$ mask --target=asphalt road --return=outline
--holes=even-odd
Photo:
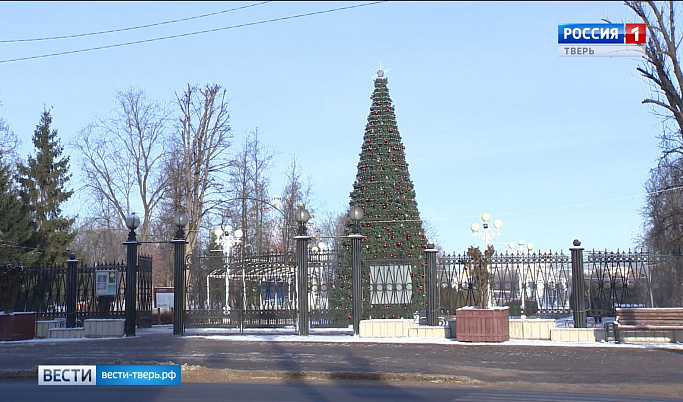
[[[343,335],[334,342],[285,342],[243,341],[237,336],[220,339],[200,337],[178,337],[157,334],[127,338],[13,342],[0,342],[0,377],[7,378],[15,374],[24,375],[38,365],[59,364],[141,364],[170,363],[183,365],[183,383],[208,383],[237,382],[253,379],[375,380],[383,383],[412,382],[451,384],[473,389],[493,389],[544,392],[587,392],[597,395],[621,395],[683,399],[683,349],[617,347],[598,344],[594,347],[515,345],[507,344],[471,345],[458,342],[439,344],[345,342]]]
[[[583,393],[569,393],[472,389],[466,389],[449,386],[438,386],[414,384],[397,384],[361,382],[313,383],[302,381],[282,383],[243,383],[184,384],[178,387],[138,386],[118,387],[108,386],[86,387],[44,387],[25,381],[0,381],[0,391],[6,400],[12,401],[35,400],[57,402],[65,402],[95,400],[99,402],[142,401],[284,401],[342,401],[346,402],[363,401],[411,401],[463,401],[589,401],[612,402],[646,402],[675,401],[675,399],[662,399],[634,397],[595,395]]]

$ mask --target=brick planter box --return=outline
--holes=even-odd
[[[19,340],[34,339],[36,334],[36,329],[35,325],[36,317],[36,312],[16,312],[9,314],[0,314],[0,341],[8,341]]]
[[[481,309],[475,308],[463,308],[456,310],[456,339],[459,341],[472,342],[500,342],[509,340],[509,318],[508,307],[500,308]]]

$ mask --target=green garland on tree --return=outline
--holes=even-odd
[[[415,189],[410,177],[405,156],[405,148],[398,130],[394,107],[381,69],[374,83],[375,88],[371,97],[372,102],[367,120],[356,178],[350,197],[350,206],[362,206],[365,215],[360,224],[360,233],[365,236],[362,244],[363,268],[363,309],[365,317],[382,318],[412,318],[413,312],[424,309],[424,252],[427,242],[417,206]],[[393,305],[373,305],[370,294],[372,282],[370,265],[375,261],[379,261],[394,260],[398,265],[410,264],[410,283],[403,283],[399,277],[396,283],[402,287],[407,285],[412,288],[412,299],[409,304]],[[353,299],[351,271],[350,264],[341,264],[345,267],[340,269],[336,291],[334,297],[337,307],[344,308],[351,316]],[[347,218],[345,234],[353,233],[354,222]],[[350,253],[350,242],[344,242],[346,250]]]

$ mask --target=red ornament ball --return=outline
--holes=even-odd
[[[392,234],[391,237],[393,239],[395,239],[396,235],[394,234]]]
[[[397,243],[397,246],[401,246],[402,244],[399,240]]]
[[[391,228],[387,226],[386,228],[385,226],[386,231],[389,231],[390,229]]]
[[[409,234],[408,232],[406,235],[407,238],[410,238],[411,236],[410,232]]]
[[[394,255],[392,252],[390,255],[390,258],[393,258],[394,256]]]
[[[384,248],[387,248],[388,246],[387,242],[386,244],[385,242],[383,245]]]
[[[389,140],[385,138],[383,141],[385,142],[383,143],[387,143],[388,141]]]
[[[389,131],[390,133],[394,131],[393,128],[389,128]]]
[[[383,206],[382,204],[382,209],[386,209],[387,207],[385,203]]]

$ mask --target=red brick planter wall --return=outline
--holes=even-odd
[[[35,338],[36,327],[35,329],[36,312],[17,312],[10,314],[0,314],[0,341],[6,341],[32,339]]]
[[[509,312],[507,307],[503,308],[485,309],[467,308],[463,308],[456,310],[456,338],[458,341],[481,342],[500,342],[509,340]]]

